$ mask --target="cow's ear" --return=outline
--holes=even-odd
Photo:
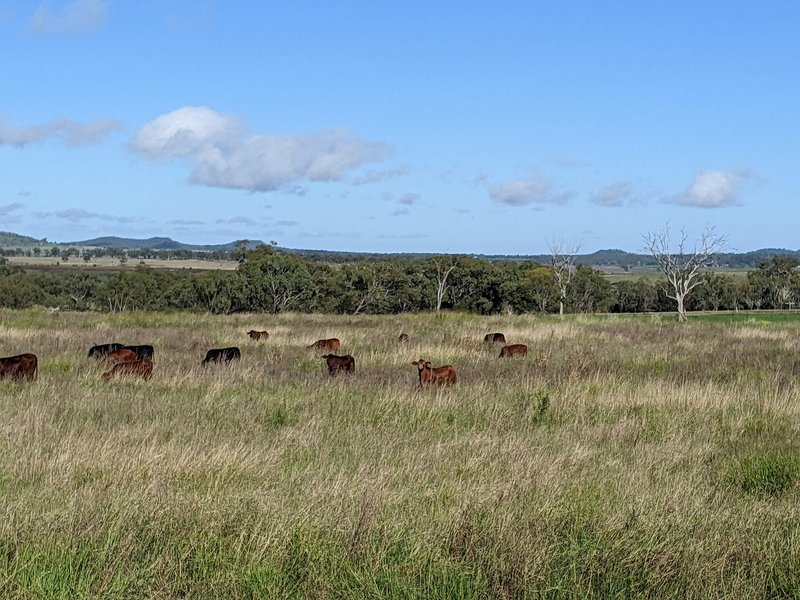
[[[416,361],[412,362],[411,364],[414,366],[418,366],[418,362]]]
[[[431,362],[429,361],[425,361],[425,366],[429,368],[431,367]]]

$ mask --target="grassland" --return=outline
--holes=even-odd
[[[151,314],[133,313],[110,315],[0,311],[0,354],[34,351],[40,357],[40,377],[34,384],[0,383],[0,596],[8,598],[224,598],[773,598],[800,597],[800,341],[800,323],[790,321],[690,322],[681,326],[658,316],[631,318],[482,317],[454,314],[380,317]],[[154,379],[100,383],[101,367],[85,357],[89,345],[113,341],[156,345]],[[357,376],[329,379],[322,361],[303,346],[333,335],[357,358]],[[419,391],[412,359],[457,366],[461,382],[452,389]],[[479,340],[489,331],[503,331],[509,342],[529,344],[527,359],[502,360]],[[238,365],[201,370],[199,364],[207,348],[239,344],[244,357]],[[268,342],[251,342],[244,333],[251,328],[270,330]],[[401,347],[395,339],[404,330],[411,342]]]
[[[9,264],[34,271],[61,272],[81,271],[114,272],[133,270],[142,264],[153,268],[179,270],[183,269],[208,271],[209,270],[235,270],[239,263],[235,261],[220,261],[189,259],[166,260],[160,259],[130,259],[123,266],[118,259],[107,257],[100,257],[94,258],[88,263],[79,258],[74,257],[65,263],[58,257],[6,257]]]

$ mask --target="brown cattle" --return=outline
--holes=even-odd
[[[120,363],[115,365],[111,370],[105,373],[101,377],[102,381],[107,381],[115,376],[121,375],[139,377],[148,380],[152,377],[153,362],[149,360],[145,359],[136,361]]]
[[[332,354],[326,354],[321,357],[326,359],[326,361],[330,375],[333,376],[339,372],[343,372],[353,374],[355,373],[355,361],[352,355],[339,356]]]
[[[490,333],[485,335],[484,342],[488,342],[490,341],[496,343],[500,343],[505,344],[506,340],[503,333]]]
[[[323,339],[319,340],[313,344],[308,347],[310,349],[327,350],[335,352],[339,350],[340,346],[340,341],[336,338],[332,338],[328,339]]]
[[[264,340],[268,339],[269,335],[268,331],[259,331],[251,330],[247,333],[251,339],[256,341],[260,340]]]
[[[420,358],[419,361],[412,362],[411,364],[418,367],[420,386],[422,387],[434,385],[449,385],[456,384],[457,380],[456,370],[450,365],[448,365],[432,368],[430,362]]]
[[[122,349],[114,350],[106,355],[105,361],[110,364],[116,364],[124,362],[132,362],[137,360],[137,356],[135,351],[129,349],[121,348]]]
[[[37,377],[38,359],[36,355],[30,353],[26,353],[10,357],[0,358],[0,379],[7,378],[13,379],[19,381],[25,380],[32,381]]]
[[[527,354],[528,347],[524,344],[513,344],[502,347],[500,357],[525,357]]]
[[[398,338],[398,341],[401,342],[407,342],[409,341],[409,337],[408,334],[404,333],[401,333]]]

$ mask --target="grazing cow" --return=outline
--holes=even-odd
[[[500,343],[505,344],[506,340],[503,333],[490,333],[485,335],[484,342],[488,342],[490,341],[496,343]]]
[[[422,387],[434,385],[451,385],[456,384],[457,380],[456,370],[450,365],[448,365],[432,368],[430,362],[420,358],[419,361],[412,362],[411,364],[418,367],[420,386]]]
[[[131,350],[136,353],[137,360],[152,360],[154,356],[154,349],[152,345],[125,345],[121,347],[125,349]]]
[[[204,366],[210,362],[221,363],[228,363],[233,360],[237,360],[241,358],[241,353],[239,347],[227,347],[229,348],[210,349],[207,353],[205,359],[200,363]]]
[[[401,342],[407,342],[409,341],[409,337],[408,334],[404,333],[401,333],[398,338],[398,341]]]
[[[251,330],[247,333],[251,339],[256,341],[260,340],[264,340],[268,339],[269,335],[268,331],[259,331]]]
[[[352,355],[339,356],[332,354],[326,354],[321,357],[326,359],[327,364],[330,376],[334,376],[339,372],[343,372],[353,374],[355,373],[355,361]]]
[[[145,380],[149,380],[152,376],[153,363],[149,360],[145,359],[135,361],[116,364],[111,370],[105,373],[101,377],[102,381],[107,381],[116,376],[127,376],[140,377]]]
[[[88,353],[88,358],[93,358],[100,359],[104,357],[111,352],[115,351],[123,347],[123,344],[117,343],[107,343],[109,344],[104,344],[92,346]]]
[[[105,361],[110,364],[116,364],[124,362],[132,362],[138,360],[135,351],[124,348],[119,349],[111,352],[106,355]]]
[[[500,357],[526,357],[528,349],[525,344],[513,344],[504,346],[501,349]]]
[[[7,378],[19,381],[26,380],[31,381],[37,378],[38,359],[36,355],[30,353],[26,353],[10,357],[0,358],[0,379]]]
[[[339,339],[335,338],[328,339],[323,339],[319,340],[307,348],[311,349],[324,350],[328,350],[334,352],[338,351],[340,347],[340,343]]]

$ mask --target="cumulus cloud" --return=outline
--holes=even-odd
[[[231,115],[216,112],[206,107],[184,107],[159,117],[143,126],[129,143],[133,150],[154,161],[164,161],[174,158],[186,159],[193,167],[189,181],[203,185],[263,192],[281,189],[290,191],[301,189],[299,183],[305,181],[340,181],[350,171],[369,163],[382,160],[388,153],[386,144],[363,140],[343,130],[335,129],[310,134],[265,134],[246,136],[241,120]]]
[[[554,190],[548,182],[540,178],[519,179],[506,184],[493,185],[490,191],[490,197],[496,202],[512,206],[522,206],[534,204],[564,204],[574,197],[574,192],[566,191],[562,192]]]
[[[696,176],[691,186],[682,194],[676,197],[666,199],[667,202],[685,206],[704,208],[720,208],[741,205],[739,197],[743,184],[749,180],[757,179],[756,173],[748,169],[735,169],[733,170],[715,170],[703,171]]]
[[[99,29],[105,22],[107,16],[108,4],[105,0],[71,0],[60,14],[53,13],[46,4],[40,4],[32,18],[31,25],[34,32],[42,34],[55,33],[81,33]]]
[[[622,206],[625,202],[631,198],[633,191],[632,185],[628,182],[624,181],[620,181],[603,187],[590,196],[589,200],[594,203],[602,206],[611,207],[617,207]]]
[[[111,133],[120,127],[119,123],[112,119],[107,119],[84,123],[79,123],[67,118],[54,119],[47,123],[30,126],[6,126],[4,119],[0,115],[0,145],[11,145],[19,147],[43,142],[51,138],[61,139],[68,147],[75,147],[88,145],[100,142]]]

